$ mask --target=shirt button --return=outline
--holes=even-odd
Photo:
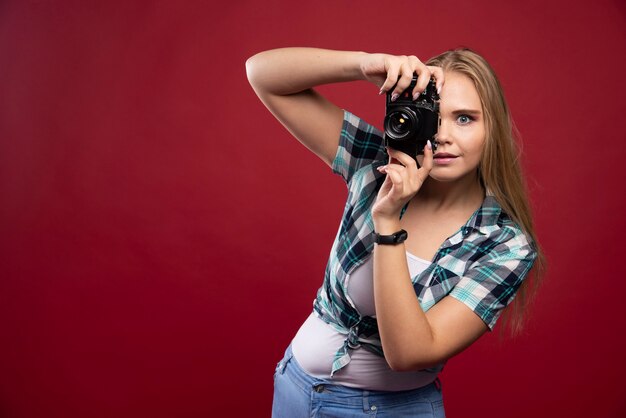
[[[377,410],[377,406],[375,405],[373,405],[369,408],[373,411],[376,411]]]

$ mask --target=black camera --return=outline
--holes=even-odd
[[[430,140],[434,150],[437,146],[434,137],[438,131],[439,119],[439,96],[436,89],[435,80],[431,78],[427,87],[419,96],[417,100],[413,100],[412,93],[417,81],[417,76],[415,73],[410,84],[395,101],[391,101],[391,90],[387,93],[386,104],[386,115],[384,121],[384,133],[385,145],[408,154],[415,159],[417,155],[422,153],[427,141]]]

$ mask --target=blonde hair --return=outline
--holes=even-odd
[[[545,271],[545,257],[538,243],[534,230],[531,210],[519,161],[521,152],[518,147],[519,134],[515,128],[499,81],[492,68],[482,56],[467,48],[457,48],[443,53],[430,59],[426,64],[443,68],[444,72],[456,72],[464,75],[472,80],[480,98],[484,117],[486,137],[482,157],[478,169],[478,174],[482,186],[492,194],[503,209],[520,227],[526,234],[537,252],[537,258],[529,274],[523,281],[513,301],[504,311],[503,322],[513,336],[519,334],[523,328],[527,311],[535,297]]]

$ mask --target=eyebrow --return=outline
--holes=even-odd
[[[483,113],[479,110],[473,109],[459,109],[451,112],[453,116],[454,115],[467,114],[477,116],[481,115]]]

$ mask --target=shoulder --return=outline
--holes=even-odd
[[[462,247],[467,249],[467,262],[463,276],[449,294],[464,303],[476,312],[492,330],[501,311],[509,304],[532,267],[537,256],[537,252],[529,236],[501,207],[493,196],[487,196],[482,206],[476,213],[472,223],[475,231],[467,238]]]
[[[360,135],[370,135],[382,138],[383,134],[380,130],[373,125],[368,122],[357,115],[345,109],[343,109],[344,117],[343,124],[342,128],[349,134]]]
[[[485,235],[491,235],[501,233],[513,238],[525,239],[526,235],[524,231],[502,207],[493,195],[487,195],[482,204],[475,214],[474,227]]]
[[[342,125],[337,152],[332,163],[332,168],[334,173],[342,176],[347,183],[351,181],[354,173],[367,166],[377,161],[386,161],[386,153],[384,145],[383,133],[374,126],[357,116],[344,109],[344,119]]]

